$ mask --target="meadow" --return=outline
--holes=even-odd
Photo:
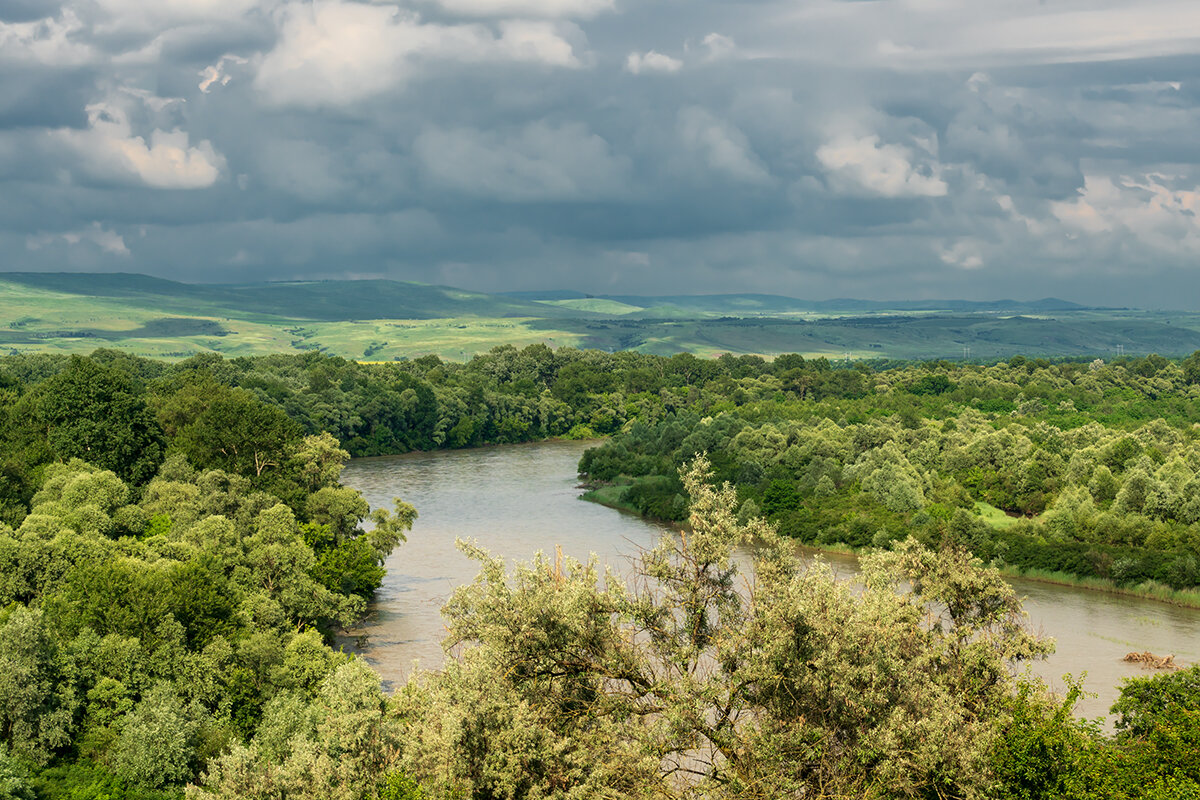
[[[314,351],[360,361],[393,361],[433,355],[460,363],[500,345],[540,344],[666,355],[687,352],[700,356],[794,353],[840,360],[916,359],[993,360],[1020,354],[1034,356],[1184,355],[1200,348],[1200,313],[1088,308],[1057,300],[1022,302],[803,300],[769,295],[643,296],[592,297],[571,292],[532,292],[498,295],[394,281],[315,281],[222,286],[187,284],[131,274],[3,273],[0,282],[0,351],[11,355],[40,352],[84,354],[106,346],[144,357],[178,360],[205,352],[237,356]]]

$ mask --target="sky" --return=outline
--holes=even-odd
[[[1190,0],[409,0],[398,2],[247,0],[0,0],[0,270],[138,272],[193,282],[385,277],[488,291],[562,289],[611,294],[765,292],[802,297],[1025,299],[1054,296],[1088,304],[1200,309],[1200,3]]]

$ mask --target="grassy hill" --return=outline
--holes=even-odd
[[[576,310],[559,311],[539,303],[447,287],[386,280],[275,282],[231,285],[187,284],[138,274],[120,273],[0,273],[0,281],[52,292],[157,304],[162,308],[189,309],[197,313],[216,313],[332,321],[351,319],[427,319],[462,316],[503,317],[577,315]]]
[[[557,300],[539,300],[535,302],[560,308],[614,315],[625,315],[646,310],[641,307],[624,303],[614,300],[602,298],[572,298]]]
[[[790,315],[796,314],[841,316],[849,314],[865,314],[911,312],[1032,314],[1079,311],[1085,307],[1068,301],[1052,298],[1030,301],[1001,300],[991,301],[940,300],[884,301],[859,300],[846,298],[820,301],[810,301],[780,295],[758,294],[673,295],[665,296],[619,295],[590,295],[567,291],[511,292],[504,295],[517,299],[577,307],[584,302],[599,304],[605,301],[634,308],[668,307],[688,312],[710,315],[741,316]]]
[[[233,355],[314,350],[362,360],[387,360],[435,353],[444,358],[465,359],[500,344],[595,347],[671,354],[684,351],[699,354],[797,352],[841,358],[957,358],[996,359],[1016,354],[1109,357],[1115,353],[1181,355],[1200,349],[1200,314],[1165,314],[1125,309],[1091,309],[1055,299],[1026,302],[804,300],[761,294],[646,296],[590,296],[575,292],[528,292],[497,295],[398,281],[316,281],[223,285],[188,284],[138,274],[0,273],[0,352],[89,352],[97,347],[116,347],[151,357],[180,358],[208,350]]]

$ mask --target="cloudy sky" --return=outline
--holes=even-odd
[[[407,0],[396,2],[257,0],[0,0],[0,269],[130,271],[198,281],[387,276],[485,290],[571,288],[600,293],[773,292],[808,298],[1062,297],[1088,303],[1200,308],[1200,2],[1185,0]]]

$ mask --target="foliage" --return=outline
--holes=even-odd
[[[48,450],[60,459],[81,458],[137,483],[143,482],[153,475],[162,459],[163,445],[161,430],[147,408],[143,397],[132,379],[120,370],[100,364],[95,360],[73,356],[59,373],[39,384],[22,410],[28,415],[27,425],[45,432]]]
[[[1123,687],[1120,698],[1113,707],[1112,712],[1118,715],[1115,725],[1122,738],[1127,740],[1144,739],[1165,728],[1177,726],[1181,729],[1191,727],[1193,736],[1200,735],[1200,666],[1194,665],[1186,669],[1159,676],[1129,679]],[[1190,766],[1200,768],[1199,762]]]
[[[131,785],[102,765],[81,762],[69,765],[52,767],[41,772],[33,781],[38,800],[180,800],[182,793],[177,790],[151,790],[137,784]]]
[[[1128,684],[1117,707],[1119,735],[1111,739],[1070,717],[1070,707],[1010,678],[1010,667],[1046,651],[1022,626],[1018,605],[992,567],[1053,571],[1130,587],[1200,585],[1200,392],[1184,364],[1153,357],[1099,365],[1020,358],[991,366],[935,364],[840,370],[822,359],[662,356],[503,347],[459,365],[431,358],[366,366],[320,355],[247,359],[196,358],[170,366],[100,350],[90,358],[0,358],[0,790],[15,796],[175,797],[186,782],[192,797],[332,798],[601,796],[1184,797],[1195,792],[1200,741],[1194,670]],[[643,555],[633,581],[602,575],[596,565],[540,558],[508,575],[503,563],[469,547],[482,566],[479,580],[457,592],[446,609],[453,658],[444,671],[419,675],[389,698],[368,666],[330,649],[329,634],[359,618],[417,511],[373,509],[337,481],[348,456],[531,439],[611,432],[579,468],[646,515],[689,521],[684,532]],[[856,592],[822,569],[801,570],[784,539],[878,549],[864,559],[864,588]],[[732,547],[755,538],[753,582],[731,560]]]
[[[682,474],[682,482],[691,497],[689,527],[642,556],[633,584],[599,573],[595,564],[537,559],[508,577],[502,561],[464,545],[483,565],[476,583],[458,590],[446,608],[452,652],[460,653],[444,672],[410,684],[396,701],[415,729],[399,762],[429,790],[483,796],[681,796],[712,797],[977,795],[989,780],[988,757],[1010,663],[1043,654],[1047,647],[1024,631],[1013,591],[992,571],[979,571],[961,552],[932,553],[913,541],[867,564],[867,592],[859,596],[825,569],[806,570],[762,520],[737,521],[731,487],[711,488],[702,459]],[[756,539],[755,583],[744,585],[732,556],[734,546]],[[928,607],[949,607],[944,625],[931,630],[925,622]],[[900,591],[910,581],[918,591]]]
[[[698,405],[708,416],[683,407],[652,421],[637,420],[580,459],[579,470],[593,480],[610,481],[629,475],[642,487],[628,494],[645,513],[677,520],[680,510],[650,499],[680,464],[702,452],[709,453],[719,477],[736,483],[740,502],[751,501],[787,535],[821,545],[882,546],[911,532],[929,545],[955,537],[989,564],[1025,571],[1061,573],[1130,588],[1164,586],[1187,592],[1200,582],[1200,448],[1196,394],[1180,366],[1158,357],[1089,366],[1018,359],[992,366],[936,364],[894,367],[872,375],[873,391],[861,397],[852,392],[814,402],[811,386],[830,370],[803,359],[779,357],[772,377],[764,366],[735,381],[717,378],[702,389]],[[978,508],[995,508],[1009,515],[1000,522],[975,514]]]
[[[20,476],[5,506],[14,526],[0,525],[0,785],[12,797],[173,797],[231,745],[252,738],[271,703],[290,696],[305,702],[347,661],[328,646],[335,628],[356,622],[383,576],[382,561],[411,527],[416,511],[398,500],[396,511],[369,508],[358,493],[337,483],[348,453],[329,434],[304,434],[300,425],[247,390],[184,378],[167,403],[150,388],[157,369],[146,362],[97,356],[27,365],[28,390],[0,397],[0,411],[19,422],[0,441]]]

